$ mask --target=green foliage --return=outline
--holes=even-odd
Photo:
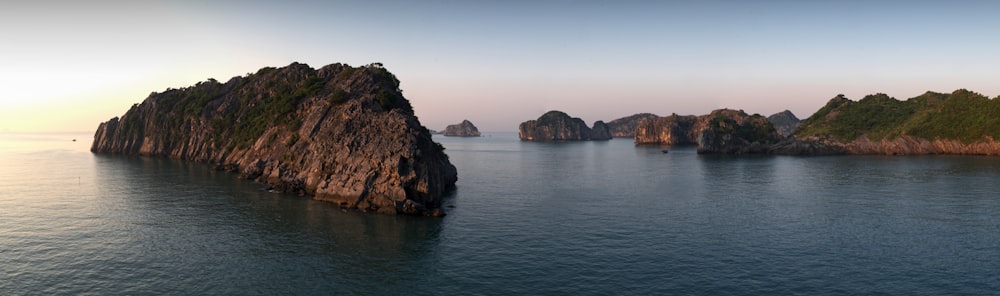
[[[336,80],[341,81],[350,79],[358,69],[357,68],[349,67],[345,67],[343,70],[336,75]]]
[[[332,104],[340,104],[345,103],[349,99],[349,95],[346,91],[339,89],[337,89],[330,95],[329,100]]]
[[[301,128],[303,124],[303,120],[299,117],[295,117],[289,121],[288,124],[288,128],[291,130],[297,130]]]
[[[378,92],[376,98],[380,105],[383,109],[388,110],[394,108],[401,100],[397,93],[388,91],[383,89]]]
[[[290,147],[292,146],[299,141],[300,137],[298,133],[294,133],[286,140],[285,145],[286,147]]]
[[[928,93],[905,101],[900,101],[883,94],[870,95],[857,102],[846,101],[845,103],[829,104],[805,121],[798,132],[797,137],[820,136],[829,135],[845,143],[866,134],[871,140],[891,139],[903,135],[909,135],[929,139],[953,139],[969,143],[982,140],[984,136],[1000,138],[1000,102],[966,90],[958,90],[951,94]]]
[[[723,134],[732,134],[734,138],[738,138],[743,139],[749,142],[772,143],[777,139],[774,136],[775,130],[772,124],[765,119],[760,114],[755,114],[741,125],[734,120],[722,114],[717,114],[709,123],[711,128]],[[754,124],[754,122],[762,123],[764,124]]]
[[[261,99],[243,98],[249,106],[251,101],[256,101],[250,107],[243,110],[236,127],[232,132],[232,138],[239,148],[248,147],[251,142],[257,139],[266,131],[269,126],[283,122],[288,122],[290,129],[295,130],[301,127],[302,123],[300,118],[295,117],[291,114],[303,99],[317,95],[324,87],[325,81],[317,77],[313,74],[298,85],[293,81],[270,80],[264,85],[269,85],[268,90],[277,94],[276,98],[266,95]]]
[[[276,133],[271,133],[268,138],[267,142],[269,143],[267,144],[273,143],[277,138],[278,134]]]
[[[352,99],[352,94],[327,82],[352,81],[363,81],[362,85],[376,90],[374,98],[383,109],[409,108],[398,87],[399,83],[396,77],[377,64],[356,68],[344,66],[334,79],[319,77],[317,71],[301,65],[279,68],[266,67],[244,77],[236,77],[223,84],[211,78],[194,86],[178,89],[168,89],[161,93],[153,93],[144,105],[135,105],[122,119],[119,128],[126,137],[133,138],[146,136],[157,138],[167,145],[181,145],[195,133],[206,133],[215,148],[230,150],[252,146],[270,129],[285,132],[295,132],[303,126],[303,119],[295,113],[299,105],[311,98],[326,99],[335,104],[342,104]],[[300,140],[300,134],[291,134],[284,144],[291,146]],[[157,113],[150,115],[155,121],[155,126],[148,126],[144,118],[150,110]],[[268,143],[275,143],[280,133],[274,133],[267,139]],[[362,94],[354,94],[355,99]]]
[[[928,108],[921,120],[912,122],[907,134],[929,139],[939,138],[944,139],[955,139],[970,143],[982,140],[985,135],[1000,140],[1000,100],[992,100],[982,95],[962,89],[954,92],[945,100],[937,104],[928,103]]]

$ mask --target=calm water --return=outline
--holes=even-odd
[[[439,138],[459,171],[459,184],[445,218],[395,217],[346,212],[330,204],[261,190],[262,186],[198,165],[165,160],[96,156],[89,153],[90,134],[0,135],[0,294],[402,294],[668,294],[747,295],[774,294],[827,295],[885,294],[889,295],[1000,294],[1000,157],[939,156],[909,157],[856,156],[815,158],[700,156],[691,149],[677,148],[664,155],[658,147],[634,147],[630,140],[556,144],[518,142],[513,133],[499,133],[480,138]]]

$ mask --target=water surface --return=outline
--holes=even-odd
[[[1000,158],[968,156],[849,156],[827,157],[703,156],[689,148],[633,147],[630,140],[552,144],[519,142],[513,133],[490,133],[480,138],[437,137],[460,172],[456,193],[447,199],[446,218],[380,216],[344,211],[332,204],[261,190],[265,187],[201,165],[146,158],[101,156],[88,153],[90,135],[46,134],[0,134],[0,293],[5,294],[374,294],[679,294],[734,295],[785,294],[816,295],[890,294],[894,295],[997,294],[1000,287]]]

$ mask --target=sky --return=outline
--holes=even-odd
[[[903,100],[930,91],[949,93],[962,87],[993,98],[1000,95],[1000,1],[476,1],[375,1],[4,1],[0,6],[0,131],[25,132],[94,131],[101,122],[120,115],[153,92],[189,86],[211,78],[223,81],[267,67],[281,67],[297,61],[317,68],[337,62],[358,66],[380,61],[400,79],[403,92],[424,125],[435,130],[468,119],[484,131],[516,131],[518,123],[535,118],[549,110],[560,110],[591,123],[646,112],[657,114],[706,114],[715,109],[728,108],[767,115],[788,109],[804,119],[839,93],[855,100],[880,92]]]

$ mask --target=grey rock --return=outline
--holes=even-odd
[[[784,111],[768,116],[768,121],[770,121],[775,128],[782,137],[788,137],[792,135],[798,128],[801,124],[802,121],[798,118],[789,110],[784,110]]]

